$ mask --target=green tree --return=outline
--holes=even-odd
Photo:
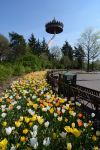
[[[71,61],[73,60],[73,49],[70,44],[69,44],[66,40],[62,48],[61,49],[62,53],[64,56],[68,56]]]
[[[75,62],[77,62],[77,67],[78,69],[82,69],[83,67],[84,60],[85,54],[85,53],[82,47],[79,45],[77,48],[76,46],[74,52]]]
[[[39,38],[36,43],[36,53],[39,57],[41,53],[41,41],[40,43]]]
[[[48,46],[45,39],[46,38],[43,38],[43,41],[41,43],[41,53],[46,53],[48,56],[49,52]]]
[[[72,68],[73,66],[73,49],[70,44],[66,41],[65,42],[62,48],[61,47],[62,54],[62,58],[61,62],[62,62],[64,66],[65,64],[65,67]],[[66,64],[67,62],[68,64]],[[66,59],[67,59],[67,60],[66,61]],[[69,64],[69,63],[70,63],[71,64]]]
[[[70,69],[71,67],[71,62],[68,56],[66,55],[64,55],[61,60],[61,62],[60,60],[61,64],[65,67],[62,68],[66,69]]]
[[[37,41],[32,32],[30,39],[29,37],[28,42],[28,44],[33,54],[37,54]]]
[[[9,33],[10,41],[10,47],[12,48],[13,58],[14,59],[18,58],[24,55],[25,55],[26,51],[26,44],[25,40],[23,36],[18,34],[19,33],[11,32],[13,33]]]
[[[1,61],[4,60],[8,59],[8,56],[10,52],[9,42],[7,38],[1,34],[0,35],[0,59]]]

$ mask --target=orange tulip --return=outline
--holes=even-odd
[[[9,105],[8,109],[9,108],[11,111],[13,109],[13,105]]]
[[[15,100],[19,100],[19,95],[17,94],[15,98],[17,99]]]
[[[83,122],[80,120],[78,120],[78,125],[79,127],[83,125]]]
[[[61,111],[57,111],[57,113],[60,117],[61,113],[62,115]]]
[[[79,118],[82,118],[83,116],[82,112],[81,114],[80,112],[78,115]]]

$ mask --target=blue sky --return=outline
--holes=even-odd
[[[44,36],[47,42],[50,39],[52,35],[49,34],[45,32],[45,23],[46,23],[51,20],[55,17],[58,20],[63,22],[64,24],[64,30],[62,34],[57,35],[52,44],[53,45],[55,45],[62,46],[65,40],[67,40],[72,46],[76,44],[77,43],[77,39],[79,38],[81,33],[84,32],[85,28],[92,27],[97,30],[100,30],[100,0],[0,0],[0,33],[3,34],[8,37],[8,32],[10,32],[14,31],[25,36],[26,41],[30,36],[32,32],[35,36],[35,37],[40,39],[41,41]]]

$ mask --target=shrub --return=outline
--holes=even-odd
[[[25,73],[25,67],[21,64],[16,64],[14,67],[14,71],[13,75],[17,75],[15,76],[19,75],[18,76],[24,73]]]
[[[6,65],[0,64],[0,82],[1,82],[8,79],[8,78],[12,76],[13,72],[13,69],[11,65],[7,64]]]
[[[25,73],[30,73],[32,70],[32,68],[27,66],[25,68]]]

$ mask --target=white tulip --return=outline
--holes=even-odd
[[[47,108],[42,108],[42,111],[46,112],[47,110]]]
[[[35,125],[33,127],[33,131],[37,131],[38,127],[39,126]]]
[[[6,105],[1,105],[1,108],[4,108],[2,109],[6,108]]]
[[[96,136],[100,136],[100,131],[98,131],[100,130],[96,131]]]
[[[67,99],[67,98],[65,98],[64,100],[66,103]]]
[[[37,131],[32,131],[34,132],[30,132],[32,137],[34,137],[34,139],[37,135]]]
[[[75,102],[76,105],[80,107],[81,105],[81,103],[77,102]]]
[[[46,110],[50,110],[50,106],[45,107],[48,109]]]
[[[34,137],[30,139],[30,143],[33,148],[36,143],[37,145],[37,138],[34,138]]]
[[[57,102],[53,101],[53,105],[54,104]]]
[[[7,136],[8,135],[10,135],[12,131],[12,128],[10,127],[6,128],[5,128]]]
[[[15,102],[12,102],[12,106],[13,105],[17,104],[17,101],[13,101]]]
[[[32,109],[28,109],[29,114],[34,115],[35,113]]]
[[[72,116],[76,116],[76,112],[73,112]]]
[[[6,113],[2,113],[1,115],[4,119],[5,118],[7,114]]]
[[[51,96],[49,95],[48,95],[45,97],[49,100]]]
[[[44,92],[42,90],[40,94],[42,95]]]
[[[35,145],[34,143],[34,149],[37,149],[38,145],[38,141]]]
[[[21,108],[21,106],[19,105],[16,107],[19,111]]]
[[[91,116],[92,118],[95,117],[95,113],[91,113]]]
[[[59,107],[57,107],[57,109],[59,112],[61,108]]]
[[[67,133],[63,132],[61,132],[60,135],[62,138],[66,138]]]
[[[13,99],[13,96],[12,95],[8,98]]]
[[[62,109],[62,113],[65,113],[65,109]]]
[[[62,116],[60,117],[58,117],[58,121],[62,121]]]
[[[12,143],[12,145],[10,149],[11,150],[16,150],[16,148]]]
[[[86,123],[84,123],[84,127],[87,127],[89,125]]]
[[[57,117],[59,115],[56,113],[54,113],[54,117]]]
[[[50,145],[50,138],[48,137],[43,140],[43,145],[46,146]]]
[[[49,126],[49,122],[48,121],[44,123],[45,127],[48,127]]]
[[[36,99],[36,95],[34,95],[33,94],[32,99]]]

